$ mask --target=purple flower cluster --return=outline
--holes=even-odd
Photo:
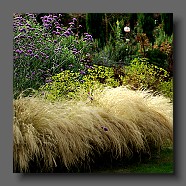
[[[80,50],[79,52],[77,48],[73,48],[72,51],[73,54],[76,55],[80,54]]]
[[[71,29],[72,28],[69,28],[61,35],[67,37],[71,35],[73,35],[73,33]]]
[[[32,88],[39,88],[34,85],[40,85],[49,81],[51,76],[61,72],[62,70],[69,69],[78,71],[81,76],[86,74],[86,69],[91,68],[91,65],[86,65],[87,61],[87,55],[90,51],[91,45],[89,45],[90,41],[93,41],[92,36],[85,32],[85,38],[77,38],[74,32],[77,21],[77,19],[73,18],[71,23],[69,23],[69,27],[64,27],[60,22],[60,17],[63,15],[55,14],[51,14],[41,17],[42,25],[39,24],[36,20],[37,14],[25,13],[27,14],[14,14],[13,19],[13,31],[14,35],[13,40],[14,80],[16,81],[14,84],[24,88],[28,88],[26,83],[31,80],[34,84]],[[82,56],[86,56],[84,60],[81,60]],[[18,77],[25,78],[25,80],[21,79]],[[18,83],[25,83],[25,85]],[[31,83],[28,84],[31,86]]]
[[[75,29],[75,23],[77,20],[78,19],[74,18],[73,17],[72,22],[69,23],[69,28],[66,29],[62,27],[64,26],[58,22],[60,21],[59,17],[53,14],[50,14],[48,15],[43,16],[45,17],[41,17],[43,25],[44,26],[46,30],[52,30],[52,34],[53,34],[57,36],[63,36],[67,37],[73,35],[74,35],[74,34],[72,30],[74,27]]]
[[[85,68],[88,69],[93,69],[93,66],[90,65],[90,66],[86,64],[85,63]]]
[[[53,26],[52,23],[54,19],[52,15],[51,14],[48,16],[41,17],[42,19],[43,25],[47,30],[50,29],[48,30],[52,29]]]
[[[89,33],[84,33],[85,35],[84,40],[87,41],[91,41],[92,43],[93,39],[92,35],[88,34]]]

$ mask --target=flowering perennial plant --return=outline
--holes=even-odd
[[[42,85],[46,83],[50,77],[64,70],[69,69],[72,71],[78,72],[81,76],[83,71],[85,71],[87,63],[86,56],[91,55],[89,51],[93,52],[92,47],[93,40],[92,36],[87,33],[84,34],[84,36],[78,37],[77,29],[75,28],[81,29],[82,25],[77,25],[77,19],[74,17],[68,26],[64,26],[61,22],[61,18],[62,14],[48,14],[41,17],[41,25],[37,20],[38,14],[32,14],[28,13],[22,14],[17,14],[17,13],[13,15],[13,62],[14,92],[16,97],[16,91],[18,94],[28,88],[38,89]]]

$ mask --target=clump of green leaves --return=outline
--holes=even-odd
[[[126,66],[125,68],[121,67],[120,69],[107,67],[103,66],[93,65],[92,68],[89,68],[85,71],[79,73],[68,70],[66,70],[52,77],[45,85],[40,88],[40,91],[43,91],[47,99],[53,100],[60,99],[78,99],[83,97],[87,99],[87,96],[92,96],[94,91],[98,88],[102,88],[106,86],[117,87],[122,85],[126,85],[133,89],[146,89],[151,90],[156,93],[160,93],[172,99],[173,97],[173,81],[169,77],[169,75],[167,71],[154,65],[150,64],[146,58],[137,58],[132,61],[130,66]]]
[[[118,19],[117,22],[113,25],[114,26],[110,25],[112,29],[113,34],[111,34],[107,43],[103,48],[102,50],[95,54],[94,55],[94,63],[99,64],[112,66],[116,64],[116,63],[128,65],[130,62],[131,58],[133,58],[133,55],[136,54],[137,49],[135,41],[132,33],[130,35],[129,33],[124,35],[122,32],[123,24],[124,26],[123,20],[119,21]]]
[[[84,97],[91,96],[93,93],[95,89],[100,88],[106,86],[116,87],[119,86],[119,80],[115,78],[114,74],[114,70],[113,68],[101,66],[93,65],[93,67],[88,69],[84,72],[79,73],[68,70],[66,70],[56,75],[51,77],[45,85],[40,88],[40,92],[44,94],[46,98],[51,100],[62,99],[78,99]]]
[[[160,85],[159,83],[157,90],[158,88],[159,93],[160,92],[167,97],[168,97],[172,100],[170,101],[173,101],[173,78],[172,78],[168,81],[164,81],[160,82]]]
[[[173,97],[173,82],[172,78],[169,78],[169,75],[167,71],[162,68],[157,67],[156,65],[150,64],[147,58],[136,58],[131,62],[130,66],[125,67],[125,75],[122,80],[124,85],[129,85],[131,88],[136,89],[141,89],[139,88],[145,89],[149,89],[153,91],[154,92],[158,92],[163,94],[166,96],[167,96],[172,99]]]

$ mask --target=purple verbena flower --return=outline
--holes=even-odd
[[[47,33],[43,33],[42,36],[47,37]]]
[[[58,22],[53,23],[57,26],[55,27],[59,26],[60,28],[60,26],[59,22]]]
[[[83,59],[81,59],[80,62],[85,62],[85,60]]]
[[[65,31],[62,35],[66,36],[66,37],[71,35],[72,34],[68,31]]]
[[[34,28],[29,28],[29,30],[33,31],[34,30],[36,29]]]
[[[24,35],[20,35],[19,38],[21,39],[27,37]]]
[[[57,35],[61,35],[60,32],[56,32],[55,34]]]
[[[73,48],[73,51],[77,51],[77,48]]]
[[[85,71],[81,70],[80,73],[81,74],[83,75],[86,74]]]
[[[34,14],[29,13],[28,16],[33,17],[34,17]]]
[[[28,23],[26,23],[26,26],[30,28],[32,26]]]
[[[57,29],[61,31],[63,29],[59,26],[56,26],[56,30]]]
[[[37,53],[34,57],[38,59],[39,57],[39,55]]]
[[[26,29],[24,28],[22,28],[18,31],[23,32],[27,33],[26,32]]]
[[[89,41],[93,41],[93,39],[91,35],[87,34],[85,37],[85,40]]]
[[[47,21],[50,22],[53,20],[51,17],[48,17]]]
[[[69,25],[74,25],[74,22],[70,22]]]
[[[32,52],[32,50],[30,49],[26,51],[31,54]]]
[[[47,83],[51,83],[52,81],[52,79],[46,79],[45,82]]]
[[[23,53],[23,51],[18,49],[15,51],[15,52],[19,54]]]
[[[75,18],[71,19],[74,21],[77,21],[77,19]]]
[[[103,126],[101,127],[104,131],[108,131],[108,128]]]

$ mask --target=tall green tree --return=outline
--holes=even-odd
[[[99,47],[103,47],[106,42],[105,33],[106,32],[104,20],[105,20],[105,14],[103,13],[87,13],[86,16],[86,24],[87,32],[92,35],[94,39],[97,39],[99,43]]]
[[[138,17],[138,20],[141,27],[142,27],[143,33],[147,33],[146,34],[149,40],[152,44],[153,45],[154,45],[155,39],[153,35],[153,31],[155,27],[155,21],[153,15],[153,13],[140,13]]]
[[[137,13],[131,13],[129,14],[129,18],[130,26],[131,30],[134,30],[135,25],[137,21]]]
[[[163,28],[165,32],[166,35],[171,36],[173,32],[173,13],[162,13],[161,16],[163,23]]]

